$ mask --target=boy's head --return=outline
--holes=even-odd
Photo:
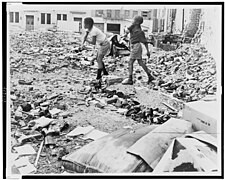
[[[139,25],[143,23],[143,17],[141,16],[135,16],[133,20],[133,24],[134,24],[137,25],[135,24]]]
[[[92,18],[90,17],[88,17],[84,19],[84,28],[89,30],[92,29],[94,22]]]

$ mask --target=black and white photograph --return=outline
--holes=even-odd
[[[224,21],[223,2],[188,3],[182,2],[92,2],[86,3],[82,2],[7,2],[4,14],[6,21],[6,35],[5,50],[6,57],[2,60],[6,81],[3,85],[5,96],[6,116],[4,120],[5,153],[6,163],[4,171],[7,179],[26,177],[65,177],[77,176],[85,178],[94,177],[120,176],[146,178],[160,177],[164,178],[175,177],[223,177],[223,124],[223,65]]]

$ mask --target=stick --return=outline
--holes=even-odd
[[[35,116],[33,114],[20,110],[18,111],[28,115],[33,116]]]
[[[177,110],[168,104],[164,102],[161,103],[163,104],[172,110],[177,112]]]
[[[44,140],[43,140],[40,145],[40,147],[38,151],[36,159],[34,165],[36,167],[41,153],[44,143]]]

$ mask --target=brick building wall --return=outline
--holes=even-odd
[[[201,16],[201,11],[203,10],[199,9],[192,9],[189,11],[190,15],[189,23],[187,24],[187,28],[185,34],[188,37],[194,37],[194,36],[198,29]]]

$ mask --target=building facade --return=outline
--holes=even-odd
[[[131,24],[133,18],[137,15],[141,15],[144,19],[142,26],[143,30],[148,33],[173,32],[182,32],[185,26],[185,22],[186,14],[190,11],[185,11],[185,14],[183,9],[168,9],[164,8],[158,9],[134,10],[124,9],[123,8],[117,9],[110,9],[84,10],[78,10],[74,11],[64,10],[56,10],[52,9],[46,10],[36,10],[22,9],[12,8],[7,11],[8,15],[9,29],[22,30],[28,31],[32,30],[51,29],[49,28],[57,27],[58,30],[80,32],[83,27],[83,21],[85,17],[91,17],[94,19],[95,25],[105,33],[124,34],[124,29]]]
[[[50,10],[46,11],[34,10],[22,10],[18,11],[16,10],[14,11],[12,10],[8,12],[9,19],[8,17],[9,27],[9,29],[17,29],[29,31],[32,30],[36,30],[47,29],[55,27],[60,30],[67,31],[71,31],[80,32],[82,27],[84,17],[90,16],[90,13],[85,11],[86,12],[78,11],[62,11],[56,10],[58,11]]]

